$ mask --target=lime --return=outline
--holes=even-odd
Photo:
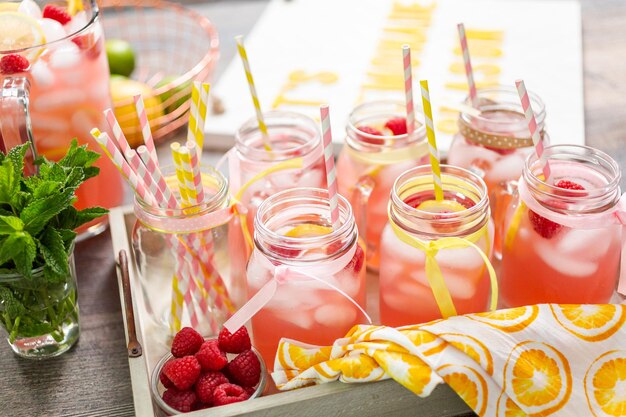
[[[157,119],[163,116],[162,104],[159,98],[155,96],[151,88],[147,85],[143,83],[120,76],[112,76],[110,82],[111,94],[114,106],[114,113],[130,145],[134,147],[143,143],[143,138],[133,99],[135,95],[141,94],[143,99],[146,113],[150,126],[154,131],[157,127]]]
[[[43,30],[37,21],[29,16],[19,12],[5,11],[0,13],[0,52],[22,49],[44,44],[46,40]],[[29,56],[29,59],[33,60],[34,56]],[[35,52],[38,55],[40,51]]]
[[[117,74],[125,76],[130,76],[135,67],[135,54],[130,44],[126,41],[119,39],[111,39],[106,40],[105,45],[110,72],[112,74]]]
[[[159,97],[164,105],[166,113],[171,113],[191,98],[192,82],[188,81],[168,90],[159,95]],[[180,77],[171,75],[164,78],[155,85],[155,90],[177,80]],[[169,99],[176,96],[176,99]]]

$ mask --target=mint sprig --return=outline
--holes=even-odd
[[[67,282],[70,276],[69,258],[76,235],[76,228],[106,214],[108,210],[98,207],[77,210],[72,206],[76,201],[75,192],[81,184],[99,173],[99,168],[93,166],[100,155],[84,146],[79,146],[74,139],[66,155],[59,162],[53,162],[41,157],[36,162],[39,168],[35,176],[24,176],[23,169],[28,145],[17,146],[6,154],[0,153],[0,274],[19,274],[32,281],[29,285],[0,282],[0,314],[5,327],[13,338],[17,335],[33,335],[44,330],[62,334],[61,326],[75,302],[74,292],[65,298],[60,305],[54,305],[52,293],[57,293],[58,285]],[[41,268],[43,273],[34,278],[33,271]]]

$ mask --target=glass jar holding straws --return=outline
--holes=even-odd
[[[136,104],[146,146],[140,146],[136,151],[130,148],[114,116],[108,118],[117,144],[106,135],[95,129],[91,133],[122,173],[135,192],[135,213],[137,220],[132,236],[135,258],[139,269],[145,307],[156,323],[169,328],[172,334],[187,324],[206,335],[217,334],[222,323],[235,309],[230,294],[239,290],[229,277],[228,246],[228,228],[234,212],[228,192],[228,182],[217,170],[199,165],[205,112],[201,109],[208,97],[208,86],[194,83],[187,145],[172,144],[172,150],[175,168],[161,171],[141,98],[136,96]]]

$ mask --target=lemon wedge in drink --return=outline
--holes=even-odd
[[[73,16],[78,12],[84,10],[82,0],[68,0],[67,4],[68,2],[67,10],[70,15]]]
[[[328,234],[332,232],[332,228],[330,227],[313,224],[299,224],[284,234],[284,236],[289,237],[310,237],[323,235]]]
[[[438,213],[457,212],[461,211],[466,210],[466,207],[455,201],[451,200],[444,200],[440,201],[432,200],[427,200],[418,205],[416,209],[432,213]]]
[[[0,12],[13,11],[17,11],[20,3],[16,2],[0,2]]]
[[[18,50],[44,44],[46,40],[43,30],[36,20],[25,14],[18,12],[8,11],[0,12],[0,52]],[[31,62],[41,51],[40,47],[39,50],[27,56]]]

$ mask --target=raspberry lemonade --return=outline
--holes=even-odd
[[[379,245],[382,231],[387,221],[387,207],[390,191],[396,178],[406,170],[428,162],[427,150],[424,126],[416,121],[417,127],[411,135],[407,134],[404,103],[391,101],[378,101],[363,104],[355,108],[350,115],[346,131],[346,142],[338,159],[337,166],[337,179],[339,192],[349,200],[355,212],[355,216],[361,235],[365,238],[367,245],[367,267],[376,270],[379,266]]]
[[[545,148],[544,154],[549,158],[554,186],[544,183],[536,156],[532,155],[527,159],[517,195],[507,213],[500,284],[503,308],[542,303],[574,303],[587,304],[608,303],[614,295],[620,274],[621,242],[622,228],[614,214],[620,195],[619,183],[621,175],[617,163],[609,156],[602,152],[588,147],[559,145]]]
[[[278,283],[275,294],[252,319],[254,345],[260,352],[271,369],[279,340],[284,337],[318,345],[327,345],[344,336],[353,325],[365,322],[364,316],[357,304],[365,308],[365,253],[360,241],[350,206],[344,198],[339,195],[340,218],[341,226],[334,231],[330,226],[328,192],[320,189],[298,188],[279,193],[266,200],[260,207],[255,220],[255,248],[248,264],[247,277],[249,293],[252,297],[273,279]]]
[[[431,166],[421,166],[407,171],[397,179],[391,192],[389,207],[389,222],[384,228],[381,241],[381,265],[385,265],[380,271],[380,314],[382,325],[397,326],[428,322],[445,316],[443,306],[437,299],[430,284],[435,274],[428,265],[426,251],[434,245],[437,249],[433,254],[457,313],[461,314],[486,311],[490,293],[490,277],[484,256],[490,259],[493,237],[493,226],[490,216],[489,202],[485,183],[476,175],[464,169],[441,164],[444,200],[434,201]],[[442,243],[446,241],[454,243],[454,247],[445,247]]]
[[[21,101],[15,100],[2,102],[2,145],[9,148],[33,137],[37,152],[52,160],[59,159],[66,151],[72,138],[76,137],[81,144],[86,144],[95,152],[100,149],[88,132],[94,127],[104,128],[102,111],[110,106],[109,75],[102,30],[99,20],[99,11],[95,1],[69,1],[68,7],[25,0],[21,2],[3,2],[0,11],[0,81],[5,97],[21,97]],[[78,189],[76,208],[93,206],[113,207],[122,203],[123,191],[119,174],[107,158],[102,158],[96,163],[101,169],[100,175],[89,180]],[[90,233],[102,230],[102,219],[99,223],[90,225]],[[32,131],[27,133],[29,122]]]
[[[533,143],[528,131],[528,127],[516,89],[502,86],[497,88],[478,90],[479,114],[460,113],[458,121],[459,132],[455,135],[449,151],[448,163],[471,171],[482,177],[489,191],[493,192],[498,184],[516,180],[520,177],[526,157],[533,152]],[[539,131],[543,133],[546,112],[544,104],[536,94],[529,93],[531,104],[534,109]],[[464,104],[471,106],[469,97]]]

